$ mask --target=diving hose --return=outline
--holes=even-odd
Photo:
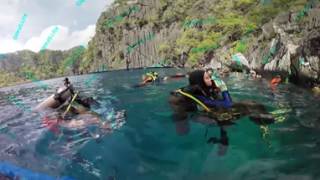
[[[79,92],[76,92],[76,93],[73,97],[66,110],[63,114],[62,117],[63,117],[63,119],[66,114],[70,109],[72,104],[76,98]]]
[[[204,104],[199,100],[190,94],[182,91],[183,90],[179,89],[176,91],[178,92],[187,97],[188,97],[193,100],[197,103],[202,107],[204,108],[206,112],[211,112],[211,110]]]

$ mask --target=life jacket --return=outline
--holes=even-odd
[[[158,76],[158,73],[154,72],[148,72],[150,73],[146,73],[147,78],[148,77],[151,77],[152,78],[152,82],[153,81],[157,80]]]
[[[181,88],[171,92],[171,96],[169,99],[169,101],[170,105],[175,106],[179,106],[181,110],[183,109],[186,111],[195,111],[198,109],[197,106],[198,105],[202,106],[206,111],[210,111],[208,107],[207,107],[199,100],[193,96],[193,92],[196,90],[191,87],[187,86],[188,87]]]
[[[235,119],[241,115],[237,112],[232,112],[235,110],[231,109],[222,109],[218,111],[211,109],[208,107],[197,98],[193,96],[192,91],[193,93],[192,87],[191,90],[189,86],[185,88],[179,89],[175,91],[171,92],[171,95],[169,99],[169,102],[175,113],[190,112],[194,112],[199,110],[201,114],[213,119],[217,120],[218,122],[227,121],[234,119]],[[223,110],[222,112],[220,111]]]

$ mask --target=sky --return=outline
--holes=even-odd
[[[45,48],[53,50],[66,50],[79,45],[87,45],[88,41],[95,35],[95,25],[101,13],[107,9],[114,0],[0,0],[0,53],[8,53],[26,49],[37,52],[47,43]],[[76,5],[77,1],[83,1],[80,5]],[[58,27],[58,31],[54,31],[55,27]],[[15,33],[17,38],[14,38]]]

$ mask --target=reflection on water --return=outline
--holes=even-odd
[[[281,84],[274,90],[270,89],[268,81],[264,80],[251,80],[240,74],[233,74],[225,79],[234,102],[253,100],[265,106],[267,111],[275,117],[275,123],[262,126],[253,122],[246,116],[241,117],[232,124],[222,126],[212,122],[212,119],[192,114],[185,120],[175,120],[171,109],[168,103],[169,92],[187,84],[187,79],[173,80],[139,88],[133,88],[141,79],[141,75],[148,70],[137,70],[133,71],[117,71],[92,75],[71,77],[70,80],[83,95],[94,98],[100,103],[100,107],[94,107],[93,111],[99,114],[101,122],[94,122],[84,128],[73,129],[66,126],[57,126],[49,121],[42,119],[48,112],[34,113],[24,110],[34,107],[55,91],[63,78],[44,81],[50,87],[46,91],[35,84],[26,84],[14,87],[0,89],[0,159],[20,167],[55,177],[67,175],[76,179],[217,179],[320,179],[318,171],[319,164],[320,132],[319,98],[315,97],[308,91],[289,84]],[[160,75],[173,74],[177,70],[167,69],[156,69]],[[125,110],[126,117],[116,118],[118,112]],[[105,130],[102,125],[112,130]]]

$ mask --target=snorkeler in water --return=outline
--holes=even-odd
[[[142,82],[141,82],[137,85],[133,86],[136,87],[141,87],[155,82],[160,83],[158,82],[166,81],[170,79],[179,79],[183,78],[188,77],[188,74],[179,73],[175,73],[177,74],[161,77],[160,77],[158,73],[154,71],[152,71],[147,73],[142,76]]]
[[[157,72],[153,71],[151,72],[146,73],[143,77],[143,82],[141,83],[145,84],[157,81],[158,79],[159,81],[159,76]]]
[[[157,72],[153,71],[152,71],[150,72],[149,72],[143,75],[142,78],[142,82],[141,82],[137,85],[133,86],[136,87],[141,87],[154,82],[159,82],[160,78],[159,80],[159,76]]]

